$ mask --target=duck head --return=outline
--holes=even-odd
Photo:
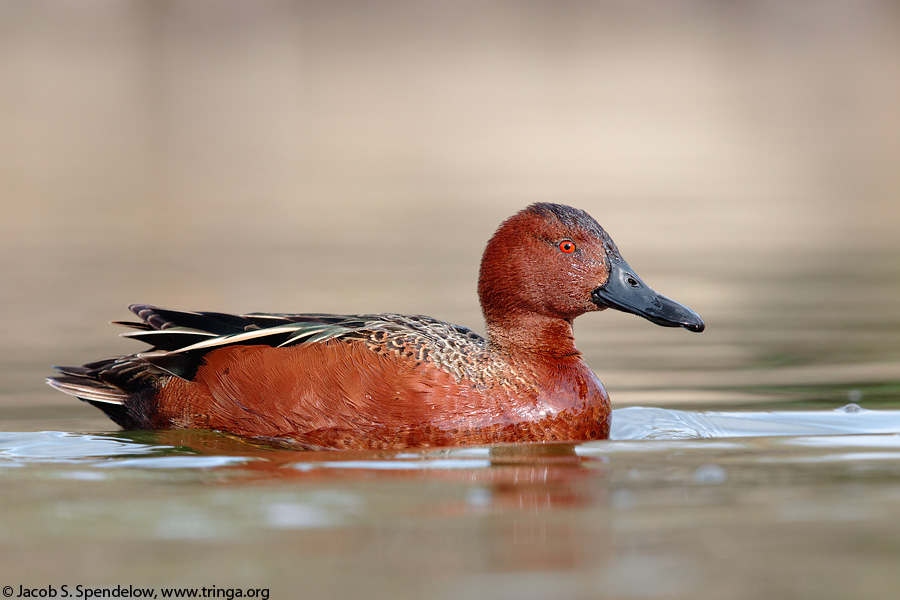
[[[698,314],[686,307],[658,293],[644,283],[624,259],[606,231],[586,212],[568,206],[548,203],[537,203],[526,208],[504,222],[488,243],[482,260],[478,288],[480,300],[491,338],[501,338],[516,326],[531,327],[546,319],[571,323],[574,318],[587,312],[610,308],[638,315],[658,325],[669,327],[681,327],[694,332],[703,331],[705,324]]]

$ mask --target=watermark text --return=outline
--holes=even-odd
[[[153,600],[168,599],[223,599],[227,600],[244,599],[269,600],[269,588],[231,588],[214,586],[157,588],[128,585],[119,585],[108,587],[96,587],[79,584],[73,585],[65,584],[57,585],[28,586],[19,584],[14,586],[6,585],[2,587],[2,598],[64,599],[69,598],[83,599],[108,598],[147,599]]]

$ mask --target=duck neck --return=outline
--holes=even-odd
[[[575,345],[572,320],[550,317],[531,312],[516,313],[510,312],[502,315],[485,315],[490,346],[495,350],[508,355],[534,358],[538,356],[544,360],[550,358],[556,361],[577,358],[581,356]]]

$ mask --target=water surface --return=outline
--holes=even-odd
[[[109,586],[114,584],[256,586],[262,583],[287,596],[296,580],[311,589],[374,597],[541,597],[552,593],[567,597],[793,597],[799,585],[807,595],[823,598],[856,597],[900,583],[894,568],[900,531],[900,410],[867,410],[851,405],[828,411],[704,412],[638,407],[616,410],[611,441],[576,444],[518,445],[391,452],[295,452],[254,445],[214,432],[144,432],[89,434],[54,432],[0,433],[0,475],[2,479],[4,570],[7,580]],[[168,575],[148,574],[140,562],[150,560]]]

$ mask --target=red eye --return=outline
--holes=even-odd
[[[559,243],[559,248],[561,252],[568,254],[575,252],[576,248],[575,243],[570,240],[564,240]]]

